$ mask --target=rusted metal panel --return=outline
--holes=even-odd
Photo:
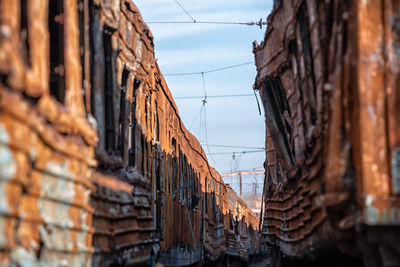
[[[383,11],[381,1],[371,1],[367,2],[359,1],[357,6],[358,12],[358,47],[359,51],[357,67],[358,69],[358,86],[360,101],[360,127],[362,130],[360,133],[360,142],[361,146],[363,182],[362,186],[364,193],[364,197],[371,195],[378,197],[386,197],[390,194],[389,181],[389,171],[385,111],[384,68],[384,56],[382,49],[384,40],[383,23],[381,15]]]
[[[8,67],[1,70],[2,80],[0,87],[0,199],[1,265],[62,265],[89,266],[92,261],[92,237],[94,230],[92,223],[93,210],[90,204],[90,194],[95,188],[90,180],[106,186],[112,182],[118,189],[127,187],[109,178],[106,182],[92,177],[96,163],[93,150],[97,140],[97,133],[86,120],[83,113],[72,111],[73,106],[79,110],[83,110],[83,101],[73,100],[71,107],[66,107],[50,96],[49,83],[49,35],[54,29],[48,29],[48,1],[23,1],[16,3],[1,0],[1,28],[6,33],[0,40],[2,64]],[[65,51],[72,54],[70,60],[76,60],[66,69],[67,84],[83,80],[76,73],[81,71],[79,58],[75,57],[79,49],[76,42],[78,36],[76,15],[66,12],[64,17],[72,29],[68,30],[69,41],[76,43],[68,46]],[[73,12],[77,10],[77,2],[72,2],[67,4],[67,9]]]
[[[79,40],[78,9],[78,0],[64,0],[64,12],[65,20],[64,18],[65,36],[65,51],[64,49],[65,65],[66,87],[65,104],[70,111],[78,117],[84,117],[84,106],[82,92],[82,67],[79,54],[80,52]]]
[[[266,114],[266,150],[263,222],[264,243],[280,248],[281,252],[294,258],[303,260],[310,255],[316,257],[325,249],[339,249],[346,255],[367,257],[364,248],[372,245],[358,236],[360,226],[368,225],[366,232],[373,233],[377,226],[384,226],[389,231],[399,226],[398,185],[398,116],[398,58],[397,33],[398,1],[307,1],[275,1],[274,8],[268,20],[268,28],[263,43],[254,45],[254,50],[258,72],[255,87],[260,90]],[[379,245],[386,241],[382,238],[376,241]],[[387,262],[382,253],[382,263]]]

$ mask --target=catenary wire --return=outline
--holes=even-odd
[[[244,146],[240,146],[224,145],[212,145],[208,144],[208,146],[213,147],[229,148],[238,148],[249,149],[253,149],[262,150],[266,148],[262,147],[256,147]]]
[[[252,60],[251,62],[247,62],[233,65],[231,65],[219,68],[203,71],[197,72],[193,72],[175,73],[165,74],[162,76],[175,76],[194,75],[203,75],[209,73],[226,70],[251,64],[255,64],[254,63]]]
[[[229,155],[234,153],[237,154],[245,154],[256,153],[260,153],[266,151],[263,149],[261,150],[246,151],[242,151],[228,152],[212,153],[212,155]]]
[[[198,118],[201,114],[203,106],[202,105],[199,111],[196,115],[188,130],[190,131],[194,125]]]
[[[207,120],[206,109],[206,105],[205,107],[206,102],[203,102],[204,108],[204,123],[205,137],[206,145],[208,153],[208,156],[209,154],[210,158],[213,162],[215,164],[216,162],[212,155],[213,155],[210,151],[208,144],[208,140],[207,125]]]
[[[267,22],[263,22],[261,18],[260,21],[256,22],[244,22],[224,21],[196,21],[198,20],[190,21],[149,21],[145,23],[150,24],[205,24],[224,25],[235,25],[254,26],[259,26],[261,30],[263,25],[267,25]]]
[[[196,21],[190,13],[184,8],[182,4],[181,4],[176,0],[174,0],[182,9],[188,16],[192,19],[193,23],[196,23]]]
[[[207,95],[207,99],[210,98],[222,98],[239,97],[244,97],[253,96],[253,94],[238,94],[236,95]],[[174,99],[204,99],[204,96],[177,96],[179,97],[174,97]]]

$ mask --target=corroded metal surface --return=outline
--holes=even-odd
[[[374,232],[378,226],[385,226],[388,232],[400,226],[399,186],[399,99],[399,1],[370,0],[366,1],[330,1],[296,0],[292,1],[275,1],[274,8],[268,20],[268,28],[262,45],[255,44],[254,50],[258,72],[255,87],[260,90],[266,115],[266,149],[263,221],[263,236],[268,244],[277,246],[284,254],[303,259],[330,249],[337,249],[350,256],[363,257],[367,264],[371,248],[377,246],[382,250],[377,257],[385,265],[389,261],[384,256],[387,251],[398,251],[393,245],[383,248],[384,238],[373,242],[361,236],[360,228],[365,226],[368,232]]]
[[[90,169],[96,165],[94,158],[94,146],[97,140],[97,133],[85,119],[82,113],[78,114],[70,107],[61,105],[51,96],[48,84],[49,76],[49,43],[47,25],[47,1],[21,1],[21,5],[13,1],[1,1],[1,19],[0,60],[1,70],[0,99],[0,192],[0,226],[1,237],[0,248],[1,253],[0,265],[17,264],[24,266],[29,265],[91,265],[93,227],[92,220],[93,209],[90,205],[90,192],[95,189],[90,180]],[[74,42],[75,33],[67,30],[65,37],[73,42],[66,49],[66,54],[79,49]],[[73,20],[69,22],[71,28],[77,27],[77,21]]]
[[[219,174],[208,164],[205,154],[196,138],[187,131],[180,118],[177,108],[154,57],[153,38],[135,5],[130,0],[58,0],[18,1],[0,0],[0,265],[98,266],[143,264],[155,261],[171,265],[186,265],[206,260],[215,261],[227,255],[247,262],[250,256],[260,253],[258,229],[258,219],[223,181]]]

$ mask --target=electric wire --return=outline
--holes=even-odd
[[[205,24],[224,25],[235,25],[254,26],[259,26],[261,30],[263,25],[267,25],[267,22],[263,22],[261,18],[260,21],[256,22],[244,22],[224,21],[196,21],[198,20],[190,21],[149,21],[145,23],[150,24]]]
[[[196,21],[190,13],[176,0],[174,0],[182,9],[192,20],[193,22],[191,23],[196,23]]]
[[[255,98],[256,98],[258,109],[260,117],[261,115],[261,111],[259,101],[255,90],[253,90]]]
[[[208,144],[208,138],[207,123],[206,108],[205,104],[207,103],[205,102],[203,102],[204,108],[204,123],[205,137],[206,145],[208,153],[208,156],[209,154],[210,158],[213,162],[215,164],[216,162],[212,155],[213,155],[210,151]]]
[[[207,103],[207,96],[205,82],[204,74],[203,72],[201,73],[202,77],[203,88],[204,94],[204,98],[203,103]]]
[[[208,146],[213,147],[229,148],[238,148],[249,149],[253,149],[262,150],[266,148],[262,147],[256,147],[244,146],[240,146],[224,145],[212,145],[208,144]]]
[[[260,153],[265,151],[263,148],[262,150],[258,150],[246,151],[242,151],[228,152],[224,152],[212,153],[212,155],[226,155],[234,153],[240,155],[247,154],[256,153]]]
[[[239,153],[239,155],[237,157],[237,161],[236,164],[237,162],[236,170],[239,169],[240,163],[244,154],[245,153]]]
[[[223,98],[240,97],[244,97],[253,96],[253,94],[239,94],[235,95],[207,95],[207,98]],[[204,96],[177,96],[179,97],[174,97],[174,99],[204,99]]]
[[[165,74],[162,76],[176,76],[195,75],[203,75],[209,73],[221,71],[225,70],[239,67],[255,63],[252,60],[251,62],[247,62],[233,65],[231,65],[219,68],[209,70],[198,72],[193,72],[175,73]]]
[[[196,115],[188,130],[190,131],[197,120],[197,119],[201,114],[203,106],[202,105],[199,111]]]

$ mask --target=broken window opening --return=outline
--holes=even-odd
[[[171,146],[172,150],[172,154],[175,155],[176,155],[176,139],[173,137],[171,141],[172,147]]]
[[[278,160],[278,157],[275,157],[275,163],[276,177],[277,181],[276,181],[279,185],[282,181],[282,177],[280,168]]]
[[[65,79],[64,56],[64,24],[63,1],[59,0],[50,0],[49,3],[48,21],[50,40],[50,94],[55,97],[58,101],[63,102],[65,97]]]
[[[273,142],[276,143],[279,150],[279,155],[286,160],[286,162],[293,164],[294,160],[294,152],[291,145],[292,135],[290,126],[286,123],[285,114],[286,113],[290,116],[286,97],[285,92],[279,79],[277,78],[268,78],[264,84],[265,88],[263,92],[267,104],[265,105],[266,111],[271,116],[272,120],[267,120],[268,126],[271,132],[271,136],[273,136]]]
[[[31,67],[30,59],[29,54],[30,56],[29,36],[28,21],[27,4],[27,0],[21,0],[20,3],[21,12],[20,17],[20,23],[21,27],[20,31],[21,43],[25,45],[25,54],[24,56],[26,60],[27,65]]]
[[[161,164],[162,164],[162,153],[161,146],[157,143],[155,150],[156,160],[155,164],[156,186],[156,197],[157,201],[156,203],[157,207],[156,212],[156,224],[157,232],[159,236],[160,239],[163,239],[163,219],[164,215],[163,208],[163,176]]]
[[[179,156],[177,160],[178,165],[177,166],[177,175],[176,179],[177,179],[176,187],[175,189],[179,188],[182,184],[181,185],[182,169],[182,159],[181,152],[178,147],[178,149],[177,152]],[[182,192],[180,191],[178,191],[179,197],[179,201],[181,201],[181,196]]]
[[[113,73],[116,71],[113,68],[112,60],[114,59],[113,54],[114,54],[112,46],[112,35],[114,30],[108,26],[104,26],[103,33],[104,60],[105,66],[104,80],[105,104],[106,131],[106,151],[110,152],[115,150],[115,138],[114,119],[113,112],[114,114],[113,105]]]
[[[125,132],[126,126],[125,119],[126,101],[127,83],[129,76],[129,72],[125,67],[122,74],[122,81],[120,99],[120,109],[118,127],[118,134],[119,132],[118,138],[117,151],[119,151],[119,154],[123,157],[125,146],[124,148],[125,138]]]
[[[293,54],[295,61],[296,66],[292,66],[292,68],[296,68],[297,70],[297,74],[300,70],[300,67],[298,47],[296,42],[297,41],[293,40],[289,42],[289,45],[290,53]],[[297,75],[297,84],[298,91],[300,95],[300,98],[302,106],[304,106],[303,97],[303,91],[301,83],[301,76],[298,74]],[[302,122],[301,126],[304,133],[307,131],[306,124]],[[303,108],[301,111],[301,115],[303,118],[305,117],[304,110]]]
[[[308,19],[309,19],[307,7],[304,2],[300,7],[296,17],[300,27],[301,39],[305,69],[306,69],[305,78],[307,82],[307,86],[310,104],[310,111],[311,121],[314,126],[317,118],[316,109],[316,95],[317,95],[315,83],[314,70],[314,65],[312,53],[312,47],[310,33],[309,23]]]
[[[185,154],[184,158],[185,166],[184,170],[185,172],[185,183],[188,183],[190,180],[188,166],[187,158]],[[189,192],[191,188],[186,188],[185,191],[185,202],[187,203],[189,199]]]
[[[85,77],[85,14],[84,10],[85,6],[84,4],[84,0],[78,0],[78,6],[77,4],[78,10],[78,15],[79,35],[79,51],[81,66],[81,71],[83,94],[86,95],[86,91],[87,87],[85,80],[88,77]],[[84,103],[86,107],[86,101],[86,97],[84,97]]]
[[[187,182],[187,171],[186,160],[186,156],[182,153],[183,158],[182,161],[182,176],[181,181],[182,179],[182,185],[186,184]],[[184,202],[185,204],[187,200],[187,188],[185,188],[182,193],[182,198]]]
[[[142,150],[141,148],[142,153],[141,164],[142,175],[145,176],[146,176],[145,163],[146,152],[145,139],[144,135],[142,133],[141,138],[141,146]]]
[[[159,120],[157,110],[157,102],[155,102],[155,106],[154,119],[154,125],[153,132],[154,140],[155,142],[159,142]]]
[[[145,100],[144,104],[145,108],[145,125],[147,131],[147,129],[149,124],[148,121],[148,97],[149,96],[145,95]]]
[[[176,156],[174,156],[172,160],[172,178],[171,176],[172,182],[172,190],[176,189],[177,188],[178,168],[177,170],[178,166],[177,160],[178,160]],[[172,196],[175,197],[175,196],[176,195]]]
[[[133,86],[133,95],[132,99],[133,99],[131,106],[130,117],[130,121],[131,141],[131,146],[129,149],[129,153],[128,166],[135,166],[136,164],[136,128],[137,124],[136,113],[136,98],[137,92],[141,84],[141,81],[137,79],[134,79]]]
[[[205,183],[205,209],[208,214],[208,193],[207,189],[208,189],[207,177],[206,176]]]
[[[173,182],[173,166],[170,165],[169,172],[170,176],[169,174],[168,186],[167,184],[168,188],[168,192],[170,196],[172,192]]]

